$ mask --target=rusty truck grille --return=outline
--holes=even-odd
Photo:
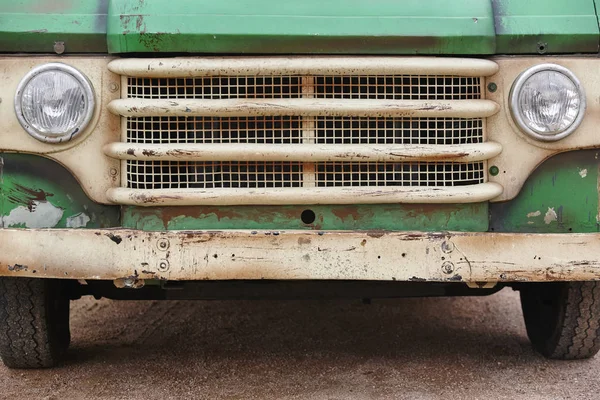
[[[481,201],[497,196],[499,188],[487,183],[487,160],[501,151],[499,145],[485,141],[485,118],[497,112],[497,105],[483,98],[484,77],[495,71],[495,64],[484,60],[439,60],[439,66],[425,58],[422,65],[409,58],[274,58],[228,59],[177,58],[154,60],[115,60],[108,67],[123,76],[122,99],[111,102],[110,110],[122,116],[123,142],[107,146],[107,154],[123,160],[122,188],[112,189],[113,201],[140,205],[143,199],[153,198],[152,204],[230,204],[359,203]],[[332,72],[327,69],[332,60],[341,67]]]

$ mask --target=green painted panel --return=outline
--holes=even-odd
[[[106,19],[108,7],[108,0],[86,0],[68,1],[46,0],[2,0],[0,4],[0,52],[37,52],[54,53],[54,42],[65,42],[65,53],[107,53],[106,32]]]
[[[444,54],[493,54],[495,49],[494,24],[490,0],[463,0],[450,3],[445,0],[378,0],[374,1],[356,0],[315,0],[293,1],[261,0],[180,0],[176,1],[154,0],[137,1],[123,0],[111,0],[109,5],[108,28],[108,49],[112,53],[151,52],[187,53],[281,53]]]
[[[598,21],[593,0],[550,1],[546,0],[492,0],[495,18],[496,38],[496,54],[522,54],[597,53],[599,48],[599,32]]]
[[[85,195],[79,184],[71,174],[56,162],[37,156],[17,154],[0,154],[0,228],[16,227],[27,228],[103,228],[119,226],[120,207],[101,205],[93,202]]]
[[[600,230],[597,217],[599,212],[598,205],[598,172],[599,164],[597,151],[576,151],[558,155],[544,162],[527,180],[519,195],[513,200],[503,203],[492,203],[490,207],[491,221],[490,229],[499,232],[557,233],[578,232],[596,232]]]
[[[123,227],[152,231],[175,230],[265,229],[278,230],[306,229],[311,230],[368,230],[379,229],[383,230],[458,231],[488,231],[488,203],[444,205],[410,205],[406,204],[390,205],[314,206],[249,206],[207,207],[123,207]],[[302,215],[305,210],[311,210],[314,214],[314,223],[303,223]]]

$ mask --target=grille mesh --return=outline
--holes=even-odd
[[[484,142],[484,118],[366,117],[329,117],[275,116],[245,117],[155,116],[124,118],[125,127],[124,140],[130,143],[163,144],[173,143],[268,144],[385,144],[458,145]],[[392,163],[362,162],[235,162],[151,161],[127,160],[126,165],[126,186],[133,189],[176,189],[327,187],[393,186],[438,187],[473,185],[486,182],[486,162],[457,163],[445,162],[414,162]],[[415,100],[469,100],[482,98],[480,77],[406,75],[372,76],[316,76],[222,76],[187,78],[127,78],[126,97],[145,99],[248,99],[309,98]]]
[[[484,182],[484,167],[482,162],[470,163],[384,163],[358,162],[329,162],[305,164],[297,162],[199,162],[177,161],[134,161],[128,163],[127,176],[131,189],[151,189],[174,188],[180,189],[197,188],[201,189],[222,188],[279,188],[303,186],[303,166],[311,165],[310,170],[316,171],[315,185],[319,187],[402,186],[429,186],[440,187],[470,185]]]
[[[388,76],[314,76],[314,98],[321,98],[424,100],[446,100],[477,99],[481,98],[481,79],[477,77],[402,75],[390,75]],[[300,98],[303,94],[303,80],[301,76],[216,76],[212,77],[184,78],[128,78],[127,97],[132,98],[157,99],[171,99],[175,98],[196,99],[273,98]]]
[[[313,119],[315,130],[308,134],[303,134],[301,117],[141,117],[127,119],[127,141],[133,143],[234,143],[293,144],[308,140],[321,144],[437,144],[441,145],[479,143],[483,142],[483,120],[478,118],[405,118],[318,117]]]
[[[136,161],[128,161],[127,175],[130,187],[135,189],[192,188],[208,189],[213,188],[269,188],[302,187],[302,163],[276,162],[197,162],[179,161],[175,162],[165,161]]]

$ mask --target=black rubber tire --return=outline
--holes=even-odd
[[[521,288],[521,301],[527,333],[535,349],[547,358],[567,360],[584,359],[594,356],[600,350],[600,282],[562,282],[560,283],[537,283],[529,284]]]
[[[5,365],[10,368],[45,368],[55,366],[63,359],[70,342],[69,315],[69,298],[67,290],[67,282],[59,280],[23,278],[11,278],[1,277],[0,282],[0,356]]]

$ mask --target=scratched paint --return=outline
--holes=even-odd
[[[544,222],[545,224],[549,224],[552,222],[557,220],[558,218],[557,214],[554,209],[553,207],[549,207],[544,217]]]
[[[48,201],[33,201],[31,205],[27,206],[22,206],[15,208],[6,216],[1,217],[2,222],[1,226],[4,228],[16,227],[33,228],[51,228],[56,227],[63,215],[64,211],[60,208],[53,205]]]
[[[66,219],[66,227],[69,228],[85,228],[87,225],[91,220],[91,218],[86,214],[82,212],[71,216]]]
[[[497,232],[524,232],[539,233],[598,232],[600,224],[596,217],[599,213],[599,196],[598,185],[600,160],[595,158],[597,151],[591,150],[585,150],[559,154],[551,158],[538,167],[536,171],[528,178],[518,196],[511,201],[490,204],[491,223],[490,228]],[[585,180],[581,175],[582,170],[587,170]],[[514,168],[519,168],[518,164],[514,164]]]
[[[45,158],[21,154],[0,154],[0,158],[4,160],[4,166],[0,169],[3,178],[0,184],[0,219],[2,227],[41,228],[57,228],[78,227],[97,228],[118,226],[119,220],[119,208],[114,206],[105,206],[93,202],[85,195],[80,185],[66,169],[54,162]]]

